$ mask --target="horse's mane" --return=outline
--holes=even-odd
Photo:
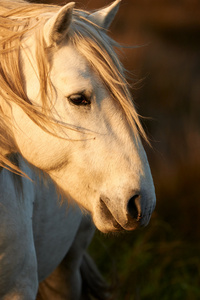
[[[48,59],[49,55],[54,50],[53,46],[51,49],[46,46],[41,29],[42,29],[46,21],[51,15],[59,10],[59,6],[55,5],[39,4],[29,3],[23,0],[0,0],[0,99],[0,165],[20,174],[20,170],[9,159],[8,154],[19,151],[9,128],[9,119],[5,115],[1,107],[1,98],[8,103],[13,102],[20,106],[33,121],[45,130],[49,131],[53,134],[52,126],[56,124],[50,117],[50,105],[47,91],[50,85],[48,73],[50,63]],[[72,24],[68,36],[71,43],[75,45],[78,50],[88,61],[94,70],[97,72],[114,99],[120,103],[137,137],[138,137],[138,132],[147,140],[145,133],[140,123],[138,115],[134,107],[127,83],[124,76],[125,71],[112,47],[119,47],[119,45],[107,36],[106,32],[91,22],[87,18],[88,12],[74,9]],[[36,56],[37,63],[39,67],[40,91],[43,106],[42,109],[31,104],[24,89],[22,71],[20,65],[20,58],[19,53],[23,48],[23,39],[29,32],[35,34],[35,38],[37,39]],[[55,126],[65,126],[60,124]],[[69,129],[70,125],[66,125]]]

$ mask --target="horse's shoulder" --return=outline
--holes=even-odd
[[[32,290],[37,288],[37,264],[32,231],[32,221],[31,217],[32,213],[31,203],[30,205],[31,198],[26,202],[23,197],[23,191],[17,189],[25,184],[22,181],[16,178],[12,173],[5,169],[0,172],[0,252],[0,298],[7,294],[7,291],[13,295],[17,295],[23,293],[29,295]],[[29,194],[33,194],[31,190]],[[11,293],[12,290],[14,294]]]
[[[18,175],[16,175],[5,169],[0,172],[0,238],[0,246],[2,243],[7,244],[11,247],[16,243],[23,245],[28,234],[32,227],[32,218],[33,206],[34,192],[33,183],[30,183],[27,187],[23,178]],[[28,178],[27,181],[28,184]]]

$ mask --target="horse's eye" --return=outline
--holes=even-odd
[[[79,106],[83,106],[90,105],[91,103],[89,99],[83,94],[74,94],[76,95],[71,95],[69,98],[68,97],[69,101],[75,105]]]

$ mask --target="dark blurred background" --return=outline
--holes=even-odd
[[[157,199],[157,206],[149,226],[144,229],[126,234],[104,236],[103,234],[97,233],[90,247],[90,251],[102,272],[108,280],[114,279],[117,284],[115,299],[126,300],[153,299],[153,300],[200,299],[200,198],[199,194],[200,182],[200,50],[200,0],[122,0],[121,8],[110,30],[110,35],[121,44],[132,46],[138,46],[131,49],[124,49],[121,59],[128,70],[132,72],[133,82],[133,96],[140,114],[145,117],[142,121],[151,141],[152,149],[145,145],[151,167],[156,189]],[[76,7],[89,10],[108,5],[110,1],[102,0],[81,0],[76,2]],[[37,2],[60,4],[67,3],[62,1],[42,1]]]

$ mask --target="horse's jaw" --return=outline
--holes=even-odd
[[[68,180],[73,178],[68,174],[66,177],[67,172],[58,171],[56,172],[51,172],[50,175],[58,187],[70,203],[77,203],[84,213],[85,211],[90,213],[97,229],[104,233],[135,230],[141,227],[148,225],[153,211],[155,207],[156,199],[153,181],[147,187],[141,183],[142,179],[135,181],[130,179],[130,181],[122,182],[121,187],[119,181],[117,185],[115,185],[110,182],[106,186],[110,187],[108,190],[102,186],[99,188],[92,188],[92,184],[88,184],[88,180],[84,183],[85,189],[81,188],[81,185],[74,185],[72,181]],[[147,173],[151,176],[150,169]],[[81,184],[81,179],[79,183]]]

